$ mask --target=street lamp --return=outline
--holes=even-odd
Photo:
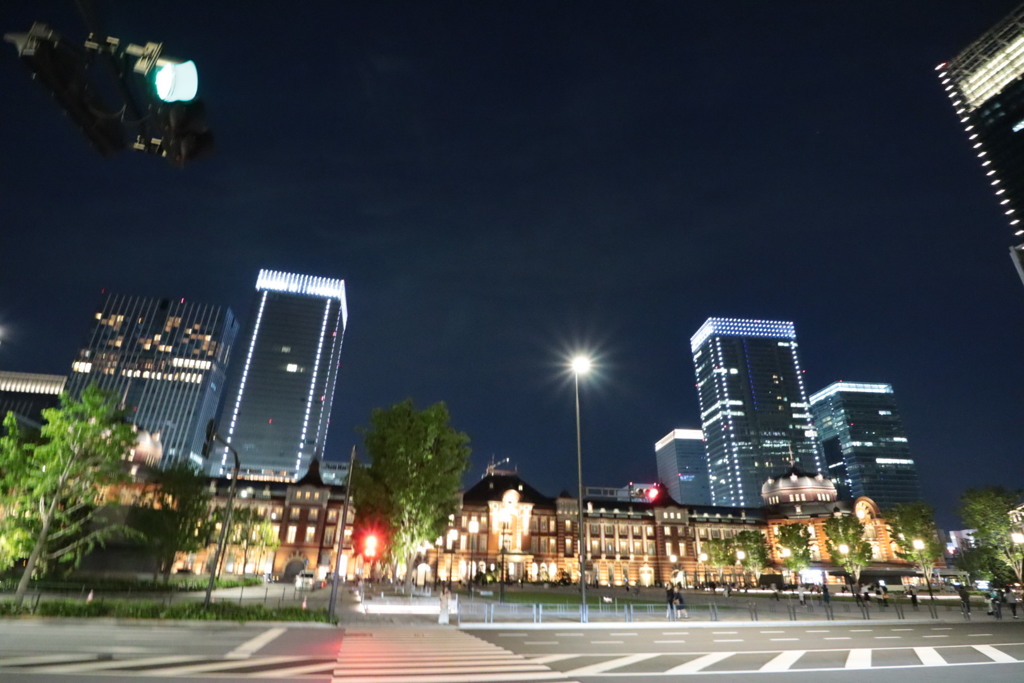
[[[742,564],[745,558],[746,558],[746,554],[744,550],[740,549],[736,551],[736,555],[737,563],[742,569]],[[745,588],[746,584],[746,576],[745,571],[742,571],[742,582]]]
[[[708,560],[708,553],[701,552],[698,556],[698,560],[702,567],[703,579],[703,583],[706,587],[707,583],[707,569],[706,564]]]
[[[479,531],[479,524],[478,519],[474,518],[469,521],[468,529],[470,536],[470,564],[469,587],[470,593],[472,596],[476,573],[475,554],[477,543],[477,535]]]
[[[499,602],[504,603],[506,575],[506,562],[507,538],[509,523],[508,512],[502,511],[499,516],[499,520],[501,523],[501,536],[500,541],[501,565],[499,595]]]
[[[450,591],[452,584],[453,560],[455,552],[455,541],[458,539],[459,535],[458,529],[453,527],[449,529],[447,536],[447,550],[449,555],[448,578],[448,585]]]
[[[434,588],[437,589],[439,581],[439,560],[443,545],[443,536],[436,537],[434,544],[435,548]]]
[[[579,380],[580,375],[588,372],[591,365],[590,359],[584,356],[578,356],[572,359],[572,368],[574,375],[577,454],[578,486],[578,538],[580,587],[581,603],[580,619],[582,624],[587,621],[586,610],[585,544],[584,507],[583,490],[581,434]]]
[[[782,547],[780,551],[780,555],[783,559],[784,566],[786,561],[791,555],[791,550],[787,547]],[[792,577],[792,570],[791,572],[791,579]]]

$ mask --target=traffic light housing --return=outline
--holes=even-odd
[[[157,110],[156,116],[162,135],[158,151],[173,164],[181,166],[188,162],[207,155],[213,150],[213,136],[205,122],[205,107],[201,101],[195,100],[189,102],[176,102],[163,104]]]
[[[206,424],[204,442],[202,448],[202,457],[209,460],[210,452],[216,437],[216,427],[215,420],[212,419]]]

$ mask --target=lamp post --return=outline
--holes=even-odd
[[[502,525],[501,530],[500,549],[501,559],[500,557],[501,564],[499,594],[499,602],[503,604],[505,593],[506,571],[506,561],[507,537],[509,522],[507,513],[503,511],[499,518]]]
[[[459,530],[453,527],[448,530],[447,537],[447,550],[449,555],[448,572],[448,587],[451,591],[452,583],[453,559],[455,552],[455,547],[454,545],[459,536]]]
[[[583,487],[580,408],[579,378],[581,374],[586,374],[590,368],[590,359],[584,356],[577,356],[572,361],[572,368],[574,375],[577,453],[578,495],[578,544],[580,587],[581,604],[580,613],[581,624],[587,622],[585,559],[585,539]]]
[[[474,518],[469,522],[468,529],[470,536],[470,563],[469,586],[470,595],[472,595],[474,586],[476,573],[475,554],[477,542],[477,535],[479,531],[479,524],[478,519]]]
[[[784,567],[786,560],[792,555],[791,550],[787,547],[782,547],[780,551],[780,555],[783,559]]]
[[[745,551],[741,549],[736,551],[736,557],[737,563],[741,568],[742,583],[745,588],[746,584],[746,576],[745,571],[742,571],[742,566],[743,562],[746,557]]]
[[[923,555],[926,546],[923,540],[919,539],[912,539],[912,547],[919,556],[919,560]],[[934,597],[931,584],[931,577],[925,573],[923,563],[919,561],[928,589],[930,600],[934,601]]]
[[[847,563],[847,557],[849,553],[849,547],[846,543],[841,543],[838,547],[839,552],[843,555],[843,563],[842,561],[844,571],[846,571]]]
[[[210,446],[215,442],[219,442],[231,452],[234,461],[231,482],[229,488],[228,498],[225,508],[225,516],[218,544],[215,550],[214,561],[211,569],[204,600],[204,608],[209,608],[212,600],[212,592],[214,588],[219,566],[223,556],[229,528],[231,524],[234,501],[240,467],[240,462],[238,454],[234,447],[222,440],[216,432],[213,420],[208,423],[206,430],[206,444],[204,448],[204,454],[208,454]]]
[[[443,537],[440,536],[435,539],[434,547],[435,545],[435,557],[434,580],[434,589],[437,589],[439,582],[439,560],[443,545]]]
[[[702,583],[706,586],[707,582],[707,573],[706,564],[708,560],[708,553],[701,552],[698,556],[698,562],[702,565],[702,569],[703,579]]]

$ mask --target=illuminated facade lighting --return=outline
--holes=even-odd
[[[938,69],[941,83],[946,90],[953,86],[948,93],[971,141],[985,167],[994,162],[994,169],[987,172],[990,177],[996,169],[999,176],[990,182],[998,196],[1009,190],[999,203],[1010,206],[1004,213],[1014,226],[1014,215],[1024,202],[1024,122],[1019,113],[1024,105],[1024,6],[1019,6],[949,62]],[[1015,233],[1012,238],[1016,243],[1010,249],[1010,254],[1023,282],[1024,274],[1019,264],[1020,235]]]
[[[121,398],[130,420],[140,429],[160,439],[163,449],[162,466],[184,461],[200,464],[206,423],[214,417],[221,398],[230,348],[239,329],[231,309],[175,298],[165,299],[107,294],[102,298],[92,319],[86,342],[72,363],[67,390],[75,398],[91,382]]]
[[[257,279],[255,315],[245,330],[245,358],[232,373],[223,429],[225,440],[237,450],[241,462],[240,477],[255,480],[297,480],[307,471],[312,460],[322,458],[338,371],[342,342],[347,322],[347,305],[344,280],[267,270],[261,270]],[[210,473],[221,477],[230,471],[233,460],[226,449],[220,449]]]
[[[789,467],[792,457],[801,468],[821,471],[823,462],[816,441],[816,433],[806,408],[807,397],[798,355],[795,328],[793,322],[716,318],[709,318],[690,339],[698,389],[712,504],[743,507],[761,506],[760,487],[766,479]]]
[[[921,493],[915,461],[911,458],[909,446],[891,385],[879,383],[836,382],[810,396],[811,408],[828,468],[828,473],[842,498],[870,497],[885,510],[897,504],[921,501]]]

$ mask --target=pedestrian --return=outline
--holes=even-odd
[[[822,584],[822,600],[824,605],[829,606],[830,604],[830,594],[829,589],[827,584]]]
[[[676,621],[675,604],[675,593],[671,584],[672,583],[666,583],[666,603],[667,605],[666,616],[669,621]]]
[[[798,586],[798,596],[800,606],[805,606],[805,585],[801,582]]]
[[[1017,608],[1019,600],[1015,589],[1013,586],[1009,586],[1006,591],[1005,598],[1006,602],[1012,613],[1013,619],[1018,619]]]
[[[914,586],[910,585],[907,589],[908,594],[912,605],[915,609],[918,607],[918,597]]]
[[[726,583],[724,587],[724,594],[726,598],[730,597],[732,589],[732,584],[728,583]]]
[[[970,615],[971,610],[970,607],[970,597],[965,585],[961,584],[957,586],[957,592],[961,602],[961,606],[962,610],[965,615]]]
[[[880,583],[876,590],[876,594],[883,607],[888,607],[888,597],[887,599],[888,591],[886,586],[884,583]]]
[[[685,602],[681,588],[681,585],[677,585],[673,600],[676,613],[681,614],[684,619],[688,619],[688,611],[686,607]]]
[[[778,587],[776,583],[772,582],[770,586],[773,596],[776,601],[780,601],[780,597]]]
[[[997,620],[1002,618],[1001,612],[1002,596],[1001,590],[992,587],[988,595],[991,610],[987,614],[993,615]]]
[[[449,606],[450,592],[447,586],[444,586],[441,591],[440,596],[439,618],[437,623],[446,625],[449,624]]]

